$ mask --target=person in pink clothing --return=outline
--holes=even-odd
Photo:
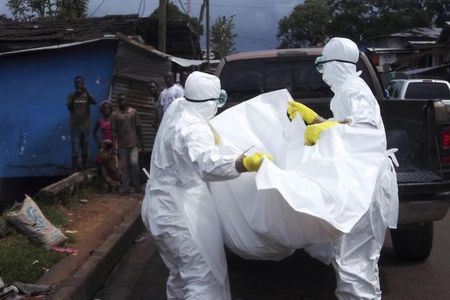
[[[107,140],[112,140],[112,136],[111,117],[113,109],[112,103],[108,100],[106,100],[101,102],[99,107],[101,116],[96,122],[92,133],[94,140],[96,143],[99,150],[102,144],[102,141]],[[99,129],[101,134],[99,138],[98,134]]]
[[[101,102],[99,107],[101,116],[95,124],[92,134],[99,150],[99,152],[96,157],[96,162],[98,166],[101,177],[108,186],[111,191],[116,191],[120,185],[120,165],[118,160],[117,149],[118,148],[113,145],[111,117],[113,110],[113,106],[109,99]],[[98,131],[100,131],[100,136],[98,135]]]

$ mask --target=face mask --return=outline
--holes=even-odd
[[[194,109],[203,116],[206,120],[210,120],[211,119],[216,115],[218,108],[218,102],[216,101],[208,101],[210,102],[199,103],[195,103]]]

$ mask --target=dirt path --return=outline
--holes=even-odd
[[[122,197],[118,194],[108,193],[102,194],[96,193],[84,198],[89,201],[84,204],[75,201],[66,207],[60,207],[69,219],[69,224],[63,229],[66,231],[74,231],[73,236],[73,241],[66,243],[65,247],[74,248],[78,250],[78,254],[68,256],[55,265],[45,274],[39,279],[38,283],[43,284],[56,284],[66,278],[77,270],[89,256],[94,254],[96,249],[103,243],[119,224],[123,221],[126,216],[135,210],[140,208],[140,204],[143,196],[138,194],[133,194],[127,197]]]

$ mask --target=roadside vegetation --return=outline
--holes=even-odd
[[[0,276],[6,284],[10,284],[16,281],[27,283],[34,283],[55,264],[68,255],[45,249],[44,247],[29,238],[12,225],[7,225],[3,216],[9,211],[5,211],[2,217],[0,217],[0,223],[2,223],[2,235],[7,235],[0,239]],[[70,213],[80,209],[80,203],[77,199],[83,198],[87,198],[92,191],[91,189],[85,189],[80,191],[78,196],[67,201],[65,205],[44,203],[41,201],[35,201],[46,218],[55,226],[63,231],[69,225]],[[69,247],[75,240],[73,235],[65,233],[68,239],[64,245]]]

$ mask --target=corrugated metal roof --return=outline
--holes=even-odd
[[[156,47],[158,44],[158,20],[150,18],[141,18],[137,15],[113,15],[115,16],[94,17],[75,19],[70,20],[62,19],[41,19],[37,21],[29,22],[16,22],[8,20],[0,20],[0,52],[5,52],[49,46],[59,44],[65,44],[102,38],[106,34],[115,34],[119,32],[126,36],[133,35],[138,35],[142,36],[146,44]],[[191,30],[186,22],[174,21],[167,22],[167,31],[166,52],[176,56],[191,59],[200,58],[200,46],[198,33]]]
[[[433,40],[439,39],[438,38],[442,30],[442,28],[438,28],[438,27],[434,28],[422,27],[416,27],[418,28],[414,28],[401,32],[388,35],[394,37],[416,38],[425,38]]]
[[[121,40],[127,43],[145,51],[160,57],[164,59],[168,59],[184,68],[194,66],[199,66],[207,62],[206,60],[195,60],[178,57],[161,52],[156,49],[152,46],[141,42],[134,39],[132,37],[126,36],[120,33],[117,33],[117,37]]]
[[[59,44],[48,46],[26,49],[0,53],[0,57],[9,56],[18,54],[22,53],[33,52],[49,50],[56,49],[71,47],[96,42],[103,40],[111,40],[118,39],[114,36],[108,35],[104,37],[96,39],[88,40],[77,42],[67,43],[63,44]]]
[[[137,15],[118,15],[114,16],[97,17],[74,19],[70,20],[53,18],[51,19],[40,19],[36,21],[28,22],[22,22],[6,21],[0,22],[0,42],[21,41],[49,41],[57,39],[62,39],[65,41],[83,41],[101,37],[106,33],[114,34],[118,31],[128,34],[132,34],[135,30],[139,19]]]
[[[137,47],[145,51],[149,52],[162,58],[168,58],[169,56],[168,54],[161,52],[152,46],[136,40],[129,36],[127,36],[121,33],[117,33],[117,37],[121,40],[127,43]]]
[[[437,69],[450,67],[450,63],[446,63],[448,64],[444,64],[436,66],[429,67],[416,69],[411,70],[403,71],[404,74],[409,75],[418,74]]]
[[[376,53],[412,53],[416,52],[416,49],[393,48],[387,48],[367,47],[366,49],[371,52]]]

